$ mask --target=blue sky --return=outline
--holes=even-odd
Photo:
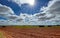
[[[32,5],[27,3],[31,2],[29,3],[31,3],[32,0],[31,1],[27,0],[26,1],[24,0],[0,0],[0,25],[7,25],[5,24],[10,25],[58,25],[56,24],[60,25],[60,1],[58,0],[34,0],[34,4]]]
[[[11,7],[12,10],[13,8],[13,12],[14,11],[16,15],[20,15],[20,13],[21,13],[34,14],[40,12],[40,8],[44,6],[48,6],[47,5],[50,0],[35,0],[35,5],[31,8],[32,7],[27,4],[23,4],[20,6],[14,2],[6,0],[0,0],[0,4],[5,5]]]

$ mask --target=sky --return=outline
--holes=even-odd
[[[0,25],[60,25],[60,14],[59,16],[60,12],[60,4],[59,6],[60,2],[59,0],[0,0]]]
[[[0,4],[5,5],[9,7],[13,10],[16,15],[19,15],[21,13],[34,14],[39,12],[41,7],[43,6],[47,6],[47,3],[50,1],[48,0],[35,0],[35,2],[34,6],[29,6],[29,5],[25,3],[21,4],[21,6],[20,6],[16,3],[11,1],[11,0],[10,1],[6,0],[0,0]],[[23,1],[24,1],[25,0],[23,0]]]

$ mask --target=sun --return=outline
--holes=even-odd
[[[28,0],[28,4],[30,5],[34,5],[34,2],[36,1],[32,0]]]
[[[34,5],[35,1],[36,0],[18,0],[20,1],[16,0],[20,3],[18,4],[25,4]]]

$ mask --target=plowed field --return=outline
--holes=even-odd
[[[60,38],[60,28],[53,28],[49,27],[45,28],[44,27],[40,28],[42,27],[38,28],[19,28],[7,27],[3,27],[5,28],[0,28],[0,31],[3,31],[4,35],[7,37],[5,38]],[[5,35],[5,34],[6,34],[7,35]]]

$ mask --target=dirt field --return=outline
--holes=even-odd
[[[5,34],[6,38],[60,38],[60,28],[50,28],[52,27],[46,28],[41,27],[39,28],[19,28],[7,27],[3,27],[5,28],[0,28],[0,32],[3,31],[3,33],[7,34],[6,35]]]

